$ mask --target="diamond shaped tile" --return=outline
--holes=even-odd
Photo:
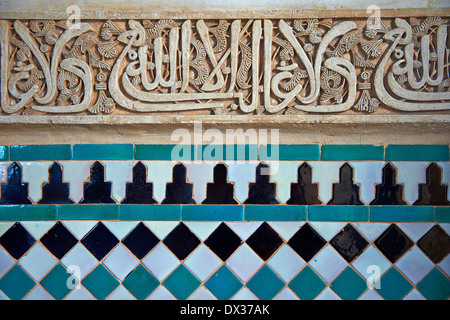
[[[259,271],[246,283],[247,288],[248,288],[261,300],[270,300],[283,288],[285,284],[267,265],[263,265]]]
[[[379,250],[394,264],[405,252],[411,248],[414,243],[411,240],[397,225],[393,224],[389,227],[378,237],[374,243]]]
[[[286,282],[290,281],[295,274],[305,265],[305,261],[298,255],[287,245],[282,245],[280,249],[267,261],[267,265],[268,265]]]
[[[202,283],[183,265],[181,265],[171,273],[163,283],[164,286],[174,295],[176,299],[181,300],[186,300],[198,287]]]
[[[146,300],[176,300],[176,299],[164,286],[160,285],[161,286],[158,286]]]
[[[339,255],[333,247],[326,245],[309,263],[310,267],[312,267],[328,284],[332,281],[348,266],[347,262]]]
[[[291,290],[302,300],[312,300],[317,297],[322,290],[326,287],[326,283],[308,266],[305,266],[292,280],[288,285]]]
[[[429,300],[448,300],[450,296],[450,281],[441,271],[435,268],[417,285],[417,288],[423,296]]]
[[[105,257],[116,245],[119,241],[109,230],[101,221],[80,241],[99,261]]]
[[[61,260],[61,262],[67,269],[71,271],[74,277],[81,281],[93,268],[97,265],[98,261],[80,242],[75,247],[68,252]]]
[[[417,284],[435,265],[427,257],[421,250],[415,246],[401,258],[397,261],[396,266],[413,284]]]
[[[220,300],[229,300],[243,285],[241,281],[224,265],[217,272],[213,274],[205,284],[206,287]]]
[[[61,259],[77,242],[77,240],[63,224],[59,220],[46,234],[42,236],[40,240],[43,245],[59,259]]]
[[[75,287],[78,282],[76,280],[75,283],[69,281],[72,279],[70,274],[67,271],[61,264],[57,264],[40,282],[41,286],[48,292],[57,300],[61,300]],[[72,286],[68,286],[68,282],[74,285]]]
[[[196,237],[184,223],[179,223],[163,240],[164,244],[177,256],[179,260],[183,260],[200,244],[200,240]]]
[[[142,259],[146,254],[158,244],[159,240],[141,221],[122,241],[122,242],[138,259]]]
[[[82,284],[95,298],[99,300],[103,300],[113,291],[118,287],[120,283],[102,264],[98,266],[82,280]]]
[[[19,259],[35,242],[35,240],[29,233],[21,224],[17,222],[4,233],[0,238],[0,243],[8,252],[12,256],[16,259]]]
[[[183,262],[202,282],[206,280],[222,263],[221,259],[220,259],[209,249],[204,244],[200,244],[198,248]]]
[[[136,299],[123,285],[119,285],[106,299],[107,300],[136,300]]]
[[[231,254],[241,245],[242,241],[239,236],[230,229],[225,223],[221,223],[211,234],[204,242],[212,251],[224,261],[226,261]]]
[[[245,242],[264,260],[269,259],[272,254],[280,247],[283,242],[282,238],[270,227],[270,225],[265,222],[260,225],[260,226]]]
[[[396,269],[392,266],[377,282],[374,286],[377,291],[384,299],[389,300],[400,300],[404,298],[412,288],[411,283]]]
[[[37,300],[54,300],[54,298],[38,284],[25,296],[23,300],[32,300],[30,301]]]
[[[310,225],[306,223],[294,234],[288,242],[288,245],[292,247],[304,260],[308,262],[326,243],[326,242]]]
[[[20,266],[16,265],[0,280],[0,290],[4,292],[10,299],[15,300],[20,300],[35,286],[35,282],[26,274]]]
[[[339,295],[342,299],[347,300],[355,300],[367,289],[367,285],[365,280],[355,271],[351,267],[347,267],[332,283],[330,286],[331,289]]]
[[[218,300],[211,292],[211,291],[204,287],[205,286],[201,286],[193,292],[189,297],[188,300]]]
[[[143,260],[142,258],[142,263],[157,277],[160,282],[167,277],[180,263],[178,259],[163,243],[159,243]]]
[[[125,279],[122,283],[124,287],[130,291],[137,300],[143,300],[149,296],[159,285],[159,282],[144,266],[140,265],[134,269]]]
[[[367,247],[368,243],[351,224],[347,224],[339,233],[334,236],[329,243],[333,246],[340,255],[349,263],[362,253],[365,248]]]
[[[15,264],[15,260],[1,247],[0,248],[0,278]]]
[[[129,250],[127,250],[123,244],[120,244],[114,248],[103,261],[103,264],[120,280],[122,280],[138,265],[139,261]]]
[[[417,243],[417,244],[433,262],[437,264],[445,258],[449,254],[450,250],[450,236],[438,225],[434,225]]]
[[[30,249],[18,262],[27,273],[32,276],[35,281],[40,281],[44,275],[45,275],[56,265],[57,261],[40,243],[38,243]]]
[[[226,262],[227,266],[244,282],[246,282],[260,267],[264,262],[248,245],[244,243],[235,252]]]
[[[367,280],[370,280],[371,285],[386,271],[390,268],[392,264],[390,263],[382,253],[371,244],[359,257],[352,262],[353,267]]]

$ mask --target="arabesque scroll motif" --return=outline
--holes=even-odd
[[[87,20],[68,27],[64,21],[42,20],[0,20],[1,67],[1,115],[16,114],[104,114],[169,113],[182,114],[188,112],[222,114],[275,114],[279,115],[340,113],[361,114],[450,110],[450,52],[448,35],[449,21],[443,17],[374,19],[310,19],[200,20]]]

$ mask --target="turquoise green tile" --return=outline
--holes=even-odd
[[[0,205],[0,221],[27,221],[34,220],[38,221],[43,220],[57,220],[57,205]]]
[[[435,218],[436,222],[443,223],[450,223],[450,207],[436,207],[435,210]]]
[[[74,287],[70,288],[67,285],[69,279],[69,283],[73,284],[73,276],[69,273],[67,271],[61,264],[57,264],[40,282],[41,286],[52,296],[57,300],[61,300],[74,288],[78,281],[75,282]]]
[[[144,145],[135,145],[135,160],[173,160],[175,161],[180,160],[195,160],[195,146],[191,145],[153,144],[146,144]]]
[[[181,220],[181,205],[136,205],[130,204],[132,205],[120,205],[120,220]]]
[[[370,220],[373,222],[434,222],[434,207],[422,206],[370,206]]]
[[[225,144],[212,144],[208,145],[198,145],[196,151],[196,160],[212,160],[216,161],[229,160],[235,160],[233,159],[227,159],[227,148]]]
[[[320,160],[320,145],[287,145],[284,144],[280,145],[259,145],[259,160],[303,160],[305,161]]]
[[[259,271],[246,283],[247,288],[251,290],[260,300],[269,300],[273,299],[286,284],[273,272],[271,268],[264,264]]]
[[[449,145],[387,145],[385,152],[385,160],[388,161],[449,161]]]
[[[9,272],[0,279],[0,289],[12,300],[20,300],[35,286],[35,282],[22,270],[23,269],[16,264]]]
[[[223,265],[215,274],[213,274],[205,284],[206,287],[220,300],[229,300],[235,293],[241,289],[243,285],[241,281],[229,270],[227,266]]]
[[[243,221],[243,205],[182,205],[181,214],[183,221]]]
[[[308,220],[313,221],[348,221],[352,222],[365,221],[369,221],[369,207],[365,206],[337,206],[327,205],[325,206],[308,206]]]
[[[288,285],[291,290],[302,300],[312,300],[326,287],[326,283],[320,278],[312,268],[307,265],[302,270],[302,271],[295,276]]]
[[[119,205],[111,204],[74,204],[72,205],[59,205],[58,212],[58,218],[61,220],[119,220]]]
[[[417,288],[427,300],[448,300],[450,297],[450,281],[439,269],[435,268],[427,275],[417,284]]]
[[[9,150],[8,146],[0,145],[0,161],[8,161],[9,159]]]
[[[395,268],[391,267],[374,285],[375,290],[386,300],[400,300],[404,298],[409,292],[412,288],[412,284]]]
[[[131,144],[77,144],[73,146],[73,159],[76,160],[130,160],[134,159],[134,146]]]
[[[366,145],[323,145],[321,149],[321,160],[341,160],[345,161],[352,160],[384,160],[384,146]]]
[[[112,292],[119,286],[120,282],[101,264],[100,264],[83,279],[81,283],[97,300],[104,300]]]
[[[163,281],[163,285],[173,294],[176,299],[181,300],[186,300],[198,287],[202,283],[183,265],[181,265],[176,269]]]
[[[254,144],[221,144],[212,144],[210,145],[197,145],[196,158],[198,160],[212,160],[219,161],[226,160],[230,161],[239,160],[258,160],[258,145]]]
[[[122,284],[135,298],[139,300],[143,300],[147,298],[159,285],[159,281],[143,266],[139,265],[123,280]]]
[[[305,221],[307,217],[307,207],[299,205],[244,205],[244,220],[249,221]]]
[[[331,283],[330,288],[344,300],[355,300],[367,289],[367,285],[365,280],[355,271],[351,267],[347,267],[335,280]]]
[[[71,145],[67,144],[60,144],[58,145],[14,145],[10,147],[10,160],[15,161],[50,160],[72,160],[72,154]]]

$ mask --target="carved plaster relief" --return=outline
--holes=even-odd
[[[439,111],[450,110],[450,49],[448,35],[448,19],[439,17],[370,19],[317,19],[195,20],[86,20],[68,27],[65,20],[0,20],[1,62],[1,115],[84,114],[181,114],[185,113],[208,114],[275,114],[279,115],[336,113],[357,114]]]

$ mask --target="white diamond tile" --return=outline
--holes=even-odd
[[[209,236],[221,223],[222,222],[184,222],[184,223],[201,241],[205,241]]]
[[[178,221],[143,221],[144,225],[146,225],[150,230],[153,234],[161,240],[165,238],[179,223]]]
[[[78,286],[79,289],[74,289],[63,299],[66,300],[81,300],[85,301],[90,300],[96,300],[89,292],[89,291],[82,286]]]
[[[48,293],[38,284],[22,299],[25,300],[56,300]]]
[[[83,187],[84,183],[90,175],[90,168],[94,162],[90,160],[88,161],[59,161],[59,162],[63,168],[63,182],[70,183],[69,194],[70,198],[77,204],[83,197]]]
[[[203,286],[201,286],[193,292],[189,297],[188,300],[217,300],[217,298],[207,289]]]
[[[262,223],[263,222],[228,222],[227,224],[241,239],[241,240],[245,241],[259,228]]]
[[[411,250],[404,254],[396,263],[397,268],[409,279],[410,279],[412,283],[416,284],[430,271],[434,268],[434,264],[418,247],[414,246]]]
[[[374,199],[375,195],[375,185],[382,183],[382,169],[386,163],[383,161],[350,161],[349,163],[354,169],[354,183],[360,185],[360,197],[363,202],[368,205]]]
[[[74,237],[80,240],[99,222],[97,221],[93,221],[89,220],[85,221],[69,220],[65,220],[67,221],[62,221],[62,222],[67,229],[74,235]]]
[[[240,289],[230,300],[258,300],[258,299],[248,288],[244,287]]]
[[[0,290],[0,301],[5,301],[10,300],[10,299],[7,295],[3,293],[4,292]]]
[[[15,223],[13,222],[0,222],[0,237]]]
[[[312,183],[318,183],[319,195],[320,200],[325,204],[331,200],[332,194],[332,185],[339,182],[339,168],[345,163],[342,161],[311,161],[307,163],[312,167]]]
[[[193,197],[196,202],[200,204],[206,197],[206,187],[207,183],[213,182],[213,169],[217,162],[211,161],[193,161],[185,164],[187,170],[186,174],[189,183],[193,183]]]
[[[336,250],[329,245],[327,245],[309,261],[309,265],[328,283],[330,283],[349,265],[339,254]]]
[[[415,242],[416,242],[431,229],[434,225],[434,223],[398,223],[397,225],[402,229],[409,238]]]
[[[107,227],[109,231],[115,235],[117,239],[121,240],[126,236],[136,227],[139,222],[140,221],[102,221],[103,224]]]
[[[439,224],[442,229],[449,235],[450,235],[450,223],[441,223]]]
[[[176,300],[176,299],[166,288],[161,285],[154,290],[146,300]]]
[[[248,184],[255,181],[255,176],[256,172],[255,170],[257,163],[252,161],[243,163],[239,161],[224,161],[228,168],[228,178],[229,182],[234,182],[235,197],[241,204],[247,199],[248,195]]]
[[[265,161],[271,168],[271,174],[270,181],[276,183],[276,189],[277,197],[280,202],[284,203],[291,198],[291,183],[297,183],[297,172],[299,165],[301,165],[302,161],[282,161],[281,166],[279,161]]]
[[[132,181],[132,168],[138,161],[127,161],[107,160],[102,161],[105,167],[105,181],[112,181],[112,196],[117,202],[121,202],[125,196],[126,188],[126,183]]]
[[[76,272],[72,271],[73,276],[79,280],[83,279],[93,268],[97,265],[98,261],[80,242],[75,247],[70,250],[61,260],[61,262],[66,268],[79,271],[80,272]]]
[[[442,260],[438,265],[445,274],[450,277],[450,255],[446,255],[448,256]]]
[[[202,243],[194,250],[184,262],[185,267],[186,266],[203,282],[216,270],[218,269],[222,262],[209,248]]]
[[[123,280],[139,263],[139,260],[121,243],[113,249],[103,261],[103,263],[119,280]]]
[[[164,200],[165,196],[165,192],[166,184],[167,183],[172,181],[172,167],[178,162],[172,161],[143,161],[141,162],[147,166],[147,181],[153,183],[153,194],[155,199],[160,203]]]
[[[391,224],[387,223],[380,223],[366,222],[368,223],[362,222],[364,223],[353,223],[353,226],[370,242],[372,242],[376,240],[387,228]]]
[[[227,259],[226,263],[229,267],[243,282],[247,282],[250,278],[261,266],[264,262],[245,242]]]
[[[34,161],[30,162],[20,162],[22,169],[22,180],[24,183],[28,183],[28,197],[34,202],[39,201],[42,197],[42,184],[48,181],[48,172],[49,166],[53,163],[50,161]]]
[[[375,289],[368,289],[357,299],[360,300],[384,300],[376,291]]]
[[[0,278],[2,278],[4,274],[5,274],[12,268],[15,263],[14,257],[13,259],[7,252],[7,251],[0,246]]]
[[[284,288],[272,299],[275,300],[299,300],[299,298],[288,288]]]
[[[37,282],[41,280],[57,263],[57,261],[50,252],[39,243],[36,243],[18,262],[29,275]]]
[[[290,281],[299,271],[306,263],[298,254],[287,245],[282,245],[280,249],[267,261],[267,265],[269,265],[286,283]]]
[[[341,299],[333,290],[328,287],[327,287],[313,300],[341,300]]]
[[[333,237],[343,229],[347,223],[345,222],[310,222],[310,224],[326,241],[330,241]]]
[[[372,245],[370,245],[352,264],[355,269],[367,280],[370,278],[372,284],[376,282],[380,276],[390,268],[391,264],[383,255],[381,252]]]
[[[397,184],[404,184],[404,198],[409,204],[413,204],[418,198],[418,184],[426,182],[426,168],[429,164],[429,162],[402,161],[400,162],[392,162],[397,169]]]
[[[271,221],[267,223],[279,234],[280,238],[281,237],[286,241],[287,241],[303,226],[305,222],[285,222]]]
[[[163,243],[159,243],[147,256],[142,259],[142,262],[160,282],[164,280],[180,263],[180,262],[177,258]]]
[[[425,298],[418,290],[414,289],[406,295],[403,299],[404,300],[426,300]]]
[[[55,222],[51,221],[21,221],[20,224],[32,235],[34,239],[40,239],[49,229],[55,225]]]
[[[136,300],[134,296],[122,285],[120,285],[105,299],[108,300]]]

